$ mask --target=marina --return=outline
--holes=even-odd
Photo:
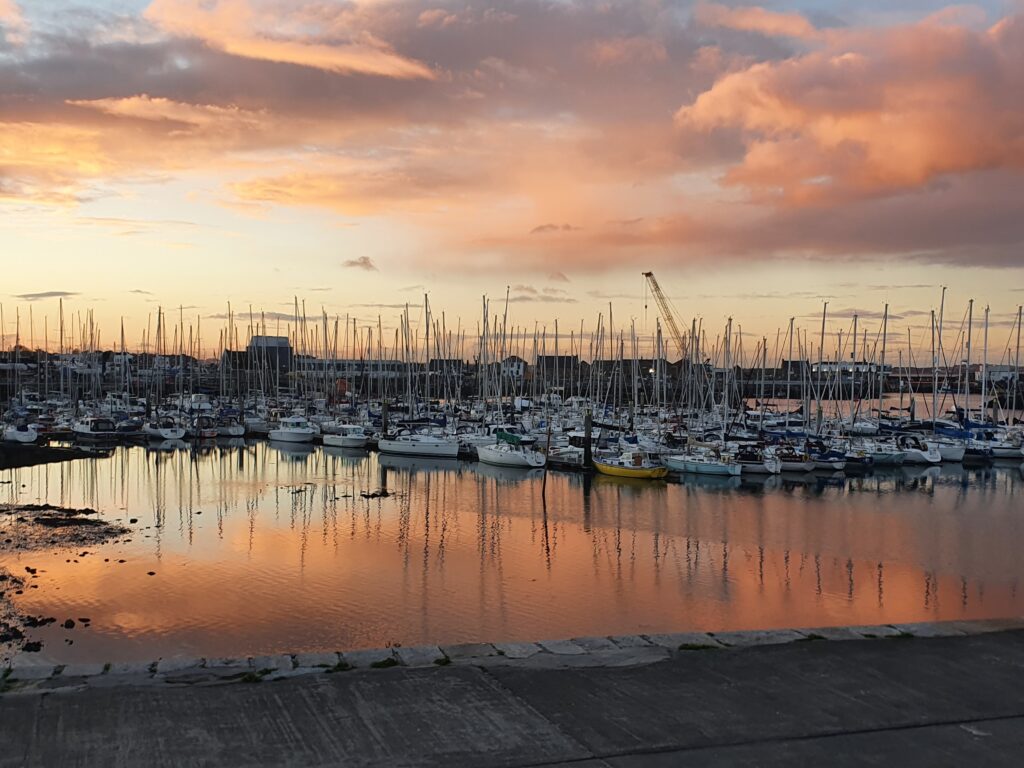
[[[930,319],[927,376],[914,367],[911,335],[892,361],[887,304],[872,337],[857,316],[829,320],[825,303],[817,345],[794,322],[749,350],[731,317],[714,339],[695,317],[688,333],[651,272],[645,275],[660,312],[649,331],[614,326],[611,312],[567,334],[514,327],[506,301],[497,315],[484,298],[478,337],[451,331],[425,298],[418,318],[405,306],[390,346],[382,329],[307,317],[296,299],[292,323],[278,336],[250,314],[243,346],[231,312],[213,355],[181,313],[173,329],[162,312],[137,351],[101,351],[98,329],[86,323],[67,335],[61,310],[58,352],[5,349],[8,396],[0,478],[6,654],[27,650],[54,664],[173,655],[226,656],[586,635],[997,618],[1021,612],[1015,551],[1024,541],[1020,508],[1024,439],[1020,377],[1021,310],[999,353],[990,353],[988,311],[976,329],[970,300],[958,329],[945,330],[945,289]]]

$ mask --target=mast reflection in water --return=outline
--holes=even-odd
[[[611,634],[853,624],[1008,616],[1024,612],[1018,584],[1024,547],[1024,479],[1018,466],[968,470],[958,467],[905,468],[858,477],[688,479],[680,483],[550,474],[542,497],[542,475],[450,460],[418,460],[303,446],[281,446],[237,441],[196,450],[173,444],[154,449],[120,448],[112,456],[3,472],[0,501],[96,508],[108,521],[138,519],[131,536],[82,553],[47,550],[0,555],[0,567],[40,569],[35,588],[18,597],[20,610],[36,615],[91,618],[91,627],[70,634],[58,624],[31,631],[45,643],[41,656],[56,661],[147,659],[172,655],[225,656],[485,640],[521,640]]]

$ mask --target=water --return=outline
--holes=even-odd
[[[541,475],[452,461],[403,459],[312,447],[285,448],[239,441],[199,451],[119,448],[113,456],[0,472],[0,501],[96,508],[109,521],[139,520],[128,537],[93,549],[0,553],[0,565],[22,574],[28,565],[41,571],[16,604],[23,612],[63,619],[89,617],[92,627],[65,630],[59,624],[29,631],[45,643],[39,658],[57,662],[143,660],[180,654],[210,657],[470,641],[527,640],[593,635],[999,617],[1024,614],[1024,597],[1018,588],[1024,539],[1024,475],[1017,465],[974,470],[957,466],[876,471],[868,477],[760,480],[690,478],[682,482],[656,483],[549,473],[544,504]],[[384,486],[389,497],[363,498]]]

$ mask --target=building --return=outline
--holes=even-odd
[[[294,357],[292,348],[288,338],[279,336],[253,336],[248,345],[249,366],[264,366],[284,370],[290,370]]]
[[[526,361],[520,357],[516,356],[509,356],[500,362],[500,374],[503,380],[508,381],[519,386],[525,381],[528,367]]]

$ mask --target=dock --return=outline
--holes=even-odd
[[[116,766],[241,765],[572,766],[579,768],[739,765],[1018,765],[1024,742],[1024,622],[1010,621],[732,633],[592,638],[534,643],[500,643],[263,658],[231,684],[221,684],[220,660],[161,660],[151,665],[76,665],[63,668],[18,666],[8,674],[0,703],[3,738],[0,767],[87,764]]]

